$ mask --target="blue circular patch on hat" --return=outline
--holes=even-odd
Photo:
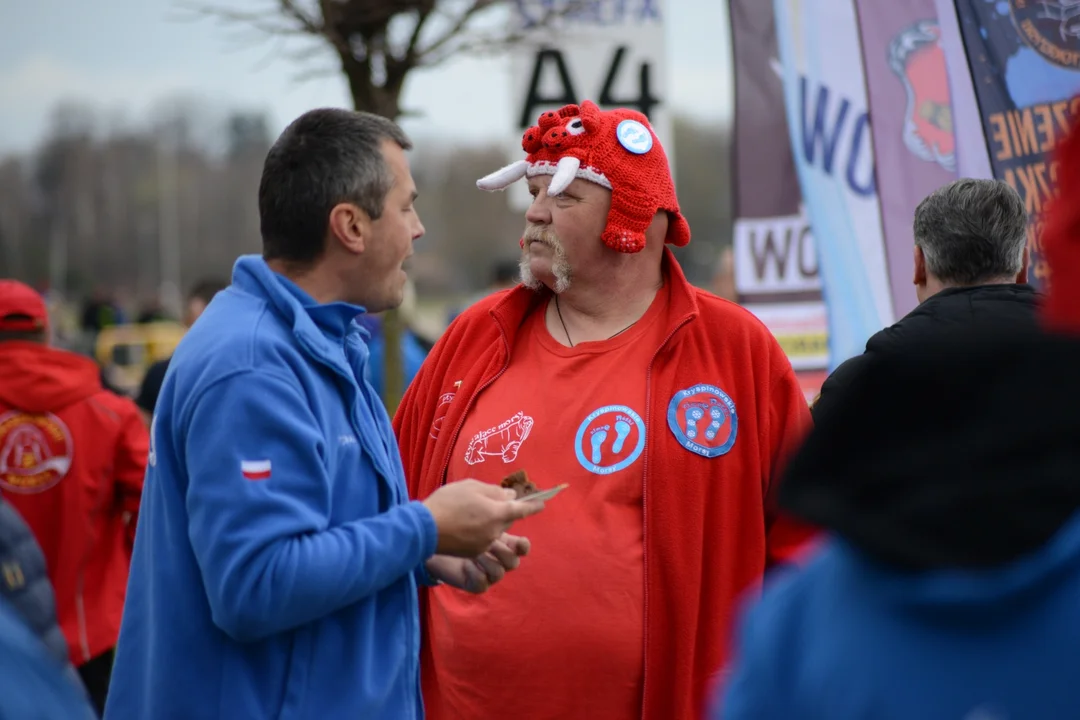
[[[634,119],[627,119],[620,122],[617,128],[617,137],[621,145],[627,150],[632,153],[641,155],[651,151],[653,144],[652,134],[646,126]]]

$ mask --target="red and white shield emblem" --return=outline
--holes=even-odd
[[[905,87],[906,99],[903,139],[908,149],[920,159],[937,163],[946,170],[955,171],[955,146],[949,88],[945,56],[940,44],[940,30],[935,20],[923,20],[905,29],[893,38],[889,47],[889,64]]]

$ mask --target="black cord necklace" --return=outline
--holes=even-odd
[[[556,294],[554,298],[558,317],[571,348],[575,346],[569,334],[567,327],[563,318],[559,304],[559,298]],[[608,341],[621,334],[635,325],[640,318],[626,327],[607,338]]]

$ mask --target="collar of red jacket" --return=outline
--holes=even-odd
[[[699,311],[695,288],[687,279],[670,248],[665,247],[662,262],[663,280],[671,286],[670,304],[667,310],[667,324],[673,328],[678,324],[696,317]],[[490,314],[501,327],[509,344],[511,344],[521,323],[526,316],[550,296],[550,292],[546,291],[537,292],[519,284],[491,307]]]

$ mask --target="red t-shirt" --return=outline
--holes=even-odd
[[[546,328],[542,306],[525,321],[504,374],[478,398],[461,431],[451,457],[448,480],[474,478],[497,484],[513,470],[524,469],[542,490],[566,481],[571,486],[549,502],[545,512],[516,524],[511,532],[529,537],[533,550],[519,568],[481,597],[442,587],[433,590],[428,611],[429,642],[434,663],[427,710],[432,720],[627,718],[641,713],[643,666],[643,539],[642,506],[646,369],[665,331],[660,319],[670,295],[665,287],[636,325],[612,339],[566,347],[557,342]]]

